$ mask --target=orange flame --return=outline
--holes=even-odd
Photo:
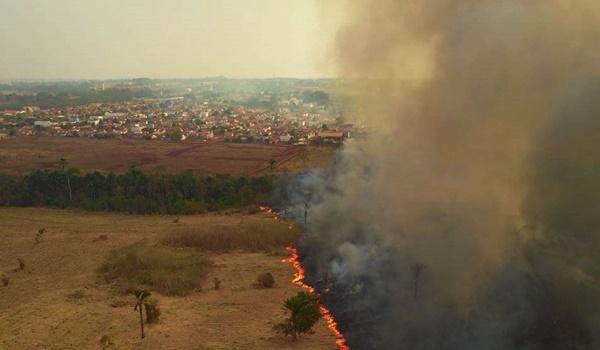
[[[297,285],[305,289],[311,293],[316,293],[314,288],[304,282],[305,278],[305,272],[299,260],[299,257],[297,251],[294,247],[289,247],[285,248],[290,252],[290,257],[281,261],[286,263],[290,263],[296,271],[292,283]],[[343,335],[339,330],[335,319],[329,310],[321,303],[320,305],[320,309],[329,329],[336,335],[336,343],[338,346],[339,350],[350,350],[350,349]]]
[[[301,287],[311,293],[316,293],[316,290],[311,286],[305,283],[305,272],[299,260],[297,249],[291,246],[286,248],[290,253],[290,257],[281,261],[286,263],[290,263],[296,271],[292,283]],[[343,335],[339,330],[335,319],[329,310],[320,302],[320,310],[326,322],[328,327],[336,336],[336,343],[338,346],[339,350],[350,350],[350,348],[347,344],[346,340]],[[279,216],[271,207],[265,206],[259,206],[260,210],[268,214],[272,214],[274,219],[278,221]],[[293,224],[289,224],[288,228],[293,230]]]
[[[271,207],[265,206],[259,206],[259,209],[264,212],[271,214],[275,212],[274,211]]]

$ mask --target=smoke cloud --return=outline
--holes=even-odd
[[[350,77],[361,89],[359,114],[370,130],[369,139],[351,141],[345,146],[333,168],[305,175],[292,192],[300,217],[307,199],[311,202],[307,231],[299,247],[311,279],[332,309],[353,349],[600,349],[600,341],[600,181],[600,51],[596,46],[600,38],[600,4],[591,0],[378,0],[355,0],[344,2],[346,25],[340,30],[333,55],[342,76]]]

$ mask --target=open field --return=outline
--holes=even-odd
[[[125,139],[100,140],[81,138],[49,137],[16,137],[0,140],[0,171],[14,174],[25,173],[38,169],[48,169],[57,168],[59,159],[63,158],[68,160],[69,166],[78,168],[85,171],[122,172],[133,166],[146,171],[169,172],[181,172],[190,170],[199,175],[212,174],[254,175],[270,171],[269,160],[276,160],[275,171],[296,171],[303,167],[321,166],[331,159],[334,149],[328,148],[300,147],[285,145],[257,144],[239,144],[191,141],[179,142],[153,141]],[[302,152],[305,152],[301,160],[297,159]]]
[[[234,251],[211,253],[191,248],[174,248],[190,254],[198,254],[212,261],[213,265],[201,286],[201,290],[195,290],[184,296],[165,296],[153,291],[153,297],[158,300],[162,313],[159,323],[147,326],[147,338],[140,339],[137,313],[133,309],[133,297],[120,294],[100,278],[97,271],[110,251],[136,244],[157,245],[168,233],[211,227],[227,231],[239,226],[262,227],[267,235],[277,224],[287,227],[288,223],[274,220],[266,214],[249,215],[238,213],[176,217],[168,216],[141,216],[34,208],[0,208],[0,273],[9,277],[9,286],[0,286],[0,349],[101,349],[100,340],[105,334],[113,344],[109,349],[335,349],[335,339],[321,320],[315,328],[315,334],[306,336],[295,342],[273,333],[272,324],[283,319],[282,300],[299,292],[299,287],[290,284],[294,271],[292,267],[281,262],[283,251],[277,248],[269,252],[252,252]],[[272,289],[258,289],[253,286],[260,272],[272,272],[277,285]],[[35,235],[41,227],[47,229],[39,243],[35,245]],[[222,281],[220,291],[212,288],[212,277],[217,277]],[[16,271],[19,257],[25,263],[24,271]]]

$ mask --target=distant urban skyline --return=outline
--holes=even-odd
[[[181,0],[168,2],[156,0],[116,0],[94,1],[58,0],[52,1],[22,0],[0,2],[0,47],[0,81],[37,80],[100,80],[142,78],[171,79],[200,78],[218,76],[233,78],[324,78],[334,75],[327,57],[338,26],[335,12],[328,13],[318,0],[257,0],[253,1],[227,0]]]

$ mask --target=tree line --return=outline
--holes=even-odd
[[[236,177],[227,175],[199,176],[190,173],[176,174],[149,174],[133,168],[122,174],[92,172],[83,174],[75,168],[55,170],[39,170],[20,176],[0,174],[0,206],[35,206],[65,208],[78,208],[94,211],[110,211],[140,214],[192,214],[237,207],[264,202],[270,195],[274,187],[274,176],[248,177],[244,176]]]

